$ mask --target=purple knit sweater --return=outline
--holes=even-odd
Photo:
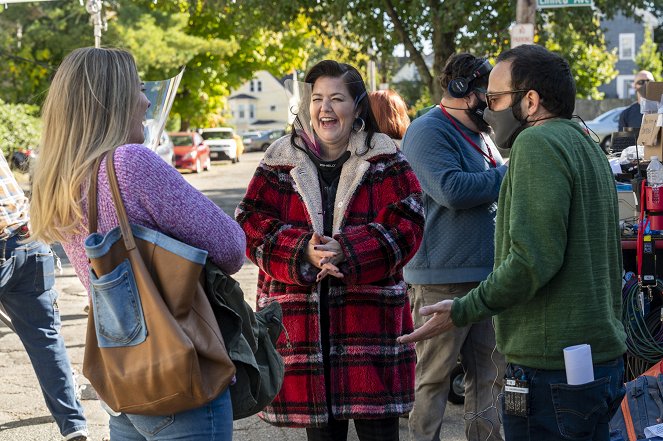
[[[130,222],[156,230],[195,247],[207,250],[212,261],[229,274],[236,273],[243,265],[246,241],[244,232],[238,224],[210,200],[184,180],[180,173],[143,145],[130,144],[118,147],[114,156],[116,173],[122,198]],[[87,235],[87,186],[83,191],[83,202],[84,222],[80,232],[69,237],[62,245],[80,280],[89,291],[88,263],[83,244]],[[104,234],[119,225],[109,185],[104,161],[101,166],[98,177],[98,231]]]

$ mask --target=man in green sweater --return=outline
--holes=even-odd
[[[451,329],[494,316],[497,347],[507,360],[506,384],[519,388],[506,390],[502,400],[511,403],[503,409],[506,440],[608,440],[608,421],[623,395],[623,355],[625,351],[625,334],[621,321],[621,273],[622,269],[617,196],[610,167],[600,148],[577,123],[570,120],[575,105],[575,84],[568,62],[540,46],[524,45],[501,53],[490,75],[484,119],[493,127],[498,147],[512,148],[509,168],[500,190],[496,223],[494,270],[485,281],[462,298],[443,301],[421,309],[421,314],[432,317],[414,333],[398,338],[403,343],[423,340]],[[590,344],[595,381],[571,386],[567,384],[563,348],[580,344]]]

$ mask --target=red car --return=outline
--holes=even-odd
[[[210,148],[199,134],[195,132],[175,132],[169,134],[174,146],[174,159],[175,167],[179,169],[186,169],[199,174],[203,170],[209,170],[211,166],[210,153]]]

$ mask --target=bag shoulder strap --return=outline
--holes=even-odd
[[[97,208],[97,198],[98,176],[101,164],[104,156],[102,154],[95,162],[90,178],[87,201],[88,203],[88,235],[98,231],[98,221],[97,217],[98,213]]]
[[[135,241],[121,196],[119,186],[115,172],[114,161],[114,155],[115,149],[107,154],[106,161],[107,173],[111,191],[115,207],[126,250],[130,251],[136,248]]]
[[[627,431],[628,441],[636,441],[637,439],[632,415],[630,411],[630,407],[629,406],[627,397],[624,397],[621,404],[621,408],[624,419],[625,426]]]

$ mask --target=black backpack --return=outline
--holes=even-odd
[[[284,363],[275,346],[282,329],[282,311],[279,302],[272,302],[260,311],[255,313],[246,302],[239,283],[208,260],[205,267],[206,277],[205,289],[220,328],[228,353],[236,368],[236,382],[230,386],[234,420],[241,419],[255,414],[271,403],[281,387],[284,375]]]

